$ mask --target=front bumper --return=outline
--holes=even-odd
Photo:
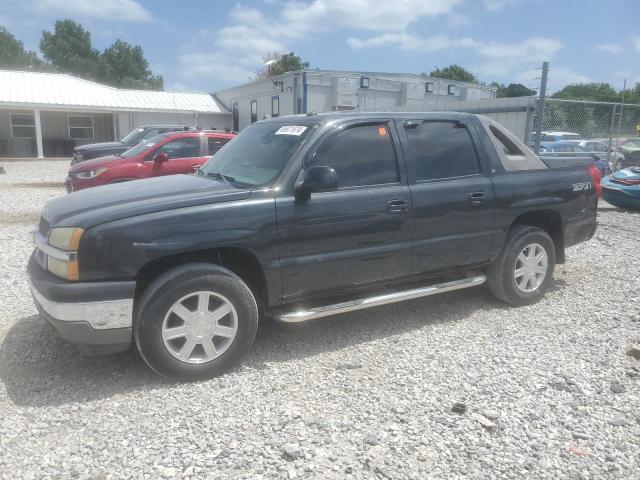
[[[128,349],[132,339],[133,297],[136,282],[67,282],[56,277],[43,270],[32,257],[29,262],[28,269],[31,290],[34,301],[41,315],[56,331],[64,339],[79,346],[84,350],[93,353],[109,353]]]

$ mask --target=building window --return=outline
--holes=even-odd
[[[250,107],[251,119],[251,123],[253,123],[257,121],[257,100],[251,100]]]
[[[275,117],[279,116],[279,96],[272,96],[271,101],[272,102],[271,107],[271,117]]]
[[[458,89],[456,85],[454,85],[450,84],[449,86],[448,84],[448,95],[456,95],[458,91]]]
[[[368,77],[361,77],[360,82],[360,88],[367,89],[369,88],[370,82],[370,78]]]
[[[432,94],[434,91],[434,83],[432,82],[426,82],[425,87],[425,93],[427,93]]]
[[[69,138],[74,139],[94,139],[94,120],[93,116],[85,115],[68,115]]]
[[[35,138],[35,115],[31,113],[12,113],[10,116],[11,130],[13,138]]]

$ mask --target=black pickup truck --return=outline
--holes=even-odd
[[[95,188],[51,200],[43,211],[28,269],[33,297],[42,316],[66,339],[94,352],[114,352],[135,345],[148,365],[160,374],[182,380],[215,376],[232,366],[252,344],[260,317],[271,317],[284,322],[296,322],[486,284],[497,298],[516,306],[537,302],[551,285],[555,264],[565,261],[565,248],[591,238],[596,228],[598,169],[587,163],[548,166],[512,134],[489,118],[468,114],[448,113],[344,113],[312,114],[266,119],[246,128],[194,174],[155,178]]]
[[[196,128],[183,125],[146,125],[134,129],[118,141],[112,142],[106,142],[82,145],[75,148],[72,161],[72,165],[77,163],[96,158],[123,153],[134,146],[159,134],[168,132],[194,129]]]

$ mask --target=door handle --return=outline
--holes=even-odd
[[[387,212],[394,214],[399,214],[407,212],[409,208],[409,203],[404,200],[392,200],[387,202]]]
[[[469,201],[473,204],[479,204],[483,202],[487,197],[487,196],[486,192],[473,192],[468,194]]]

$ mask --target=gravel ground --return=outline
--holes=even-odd
[[[99,358],[86,357],[56,337],[38,318],[28,292],[23,268],[32,249],[28,236],[46,199],[64,192],[60,184],[68,165],[61,162],[5,163],[6,175],[0,175],[0,261],[0,478],[253,478],[421,478],[585,478],[640,478],[640,365],[624,353],[628,344],[640,342],[640,217],[604,205],[599,215],[600,227],[594,239],[569,250],[566,265],[558,266],[555,287],[538,305],[510,309],[493,300],[485,288],[477,288],[296,325],[269,324],[261,327],[254,347],[241,366],[221,378],[194,384],[172,384],[152,374],[134,352]],[[451,412],[458,402],[464,413]]]

